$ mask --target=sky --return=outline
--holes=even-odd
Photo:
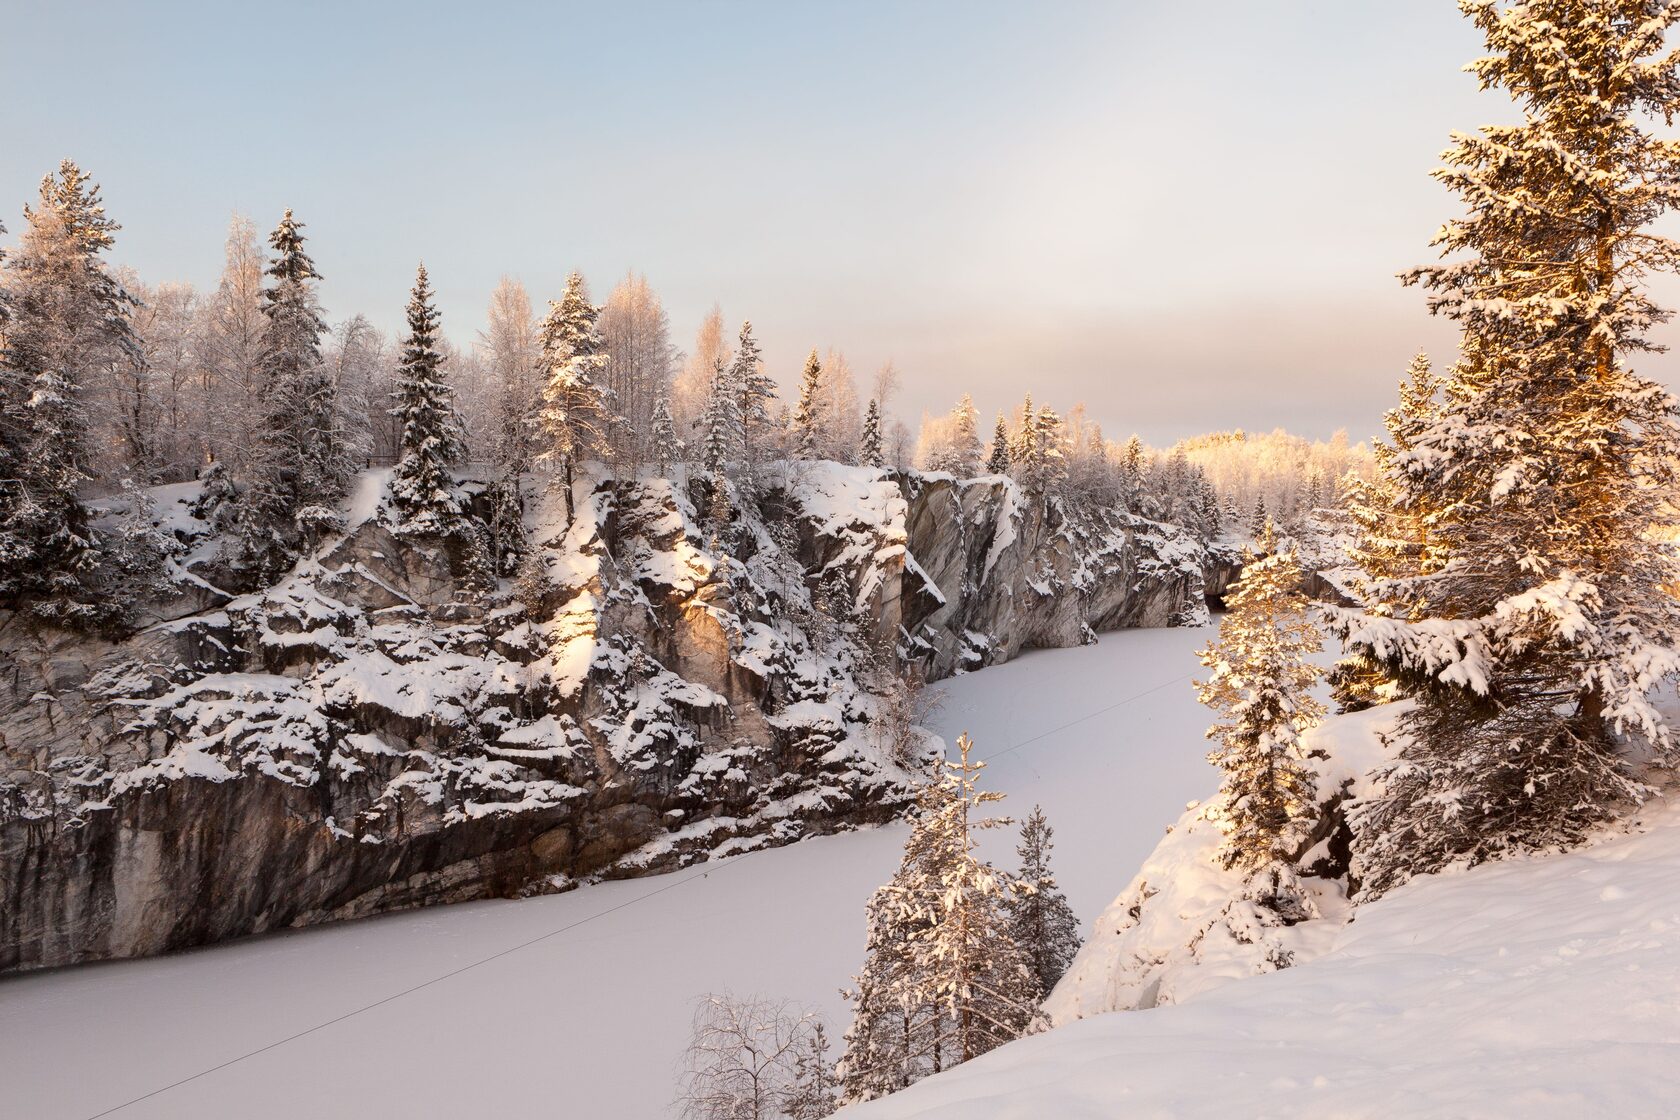
[[[731,324],[750,317],[777,378],[791,386],[809,348],[840,347],[863,382],[888,358],[904,377],[891,411],[911,424],[970,390],[986,415],[1027,393],[1064,409],[1080,401],[1112,438],[1136,431],[1153,444],[1224,427],[1370,435],[1410,355],[1423,347],[1450,359],[1455,335],[1395,273],[1434,258],[1428,240],[1458,206],[1428,175],[1452,132],[1510,116],[1509,105],[1461,71],[1481,43],[1450,0],[1202,0],[1198,2],[813,4],[109,4],[0,0],[0,210],[14,240],[40,177],[70,155],[95,176],[122,231],[112,257],[147,280],[215,285],[229,216],[241,211],[266,232],[290,206],[307,225],[329,319],[360,313],[396,333],[417,260],[426,261],[449,335],[470,343],[499,276],[519,276],[541,306],[579,268],[599,301],[629,269],[644,273],[663,299],[682,348],[715,301]]]

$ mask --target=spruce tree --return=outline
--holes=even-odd
[[[549,442],[543,457],[560,463],[568,527],[575,518],[574,482],[576,465],[603,450],[614,419],[609,392],[601,379],[606,361],[597,325],[599,310],[591,303],[581,274],[571,273],[561,300],[552,302],[540,330],[542,372],[545,381],[538,421]]]
[[[673,418],[670,411],[668,398],[661,394],[656,400],[651,422],[654,455],[659,472],[662,476],[667,473],[670,465],[681,460],[683,443],[678,439]]]
[[[882,441],[880,408],[877,400],[873,398],[868,402],[863,425],[859,457],[862,464],[870,467],[879,468],[884,465]]]
[[[975,856],[975,831],[1002,826],[1008,821],[974,816],[975,809],[1003,796],[976,786],[985,763],[970,760],[972,742],[965,733],[958,739],[961,761],[944,763],[939,780],[923,788],[898,873],[871,898],[865,965],[851,994],[855,1014],[840,1072],[847,1103],[873,1099],[985,1052],[1026,1032],[1033,1020],[1038,984],[1012,935],[1004,901],[1012,887],[1007,876]]]
[[[1349,557],[1361,573],[1352,582],[1353,590],[1375,617],[1418,618],[1423,604],[1407,587],[1410,581],[1438,570],[1440,558],[1430,553],[1425,511],[1396,483],[1402,457],[1414,453],[1416,437],[1436,418],[1441,383],[1425,353],[1413,357],[1399,390],[1400,404],[1383,417],[1388,439],[1373,441],[1374,477],[1370,480],[1354,477],[1346,487],[1345,506],[1356,531]],[[1398,697],[1405,690],[1398,676],[1365,646],[1350,645],[1329,675],[1331,694],[1340,712],[1355,711]]]
[[[1015,889],[1005,901],[1011,936],[1024,955],[1037,987],[1037,999],[1042,1001],[1064,975],[1081,945],[1078,923],[1050,868],[1053,831],[1040,806],[1036,805],[1022,824],[1020,842],[1017,848],[1021,868],[1014,881]]]
[[[1225,773],[1220,792],[1220,817],[1226,836],[1221,855],[1224,866],[1249,872],[1253,897],[1288,917],[1304,916],[1309,905],[1297,886],[1295,862],[1316,819],[1313,775],[1306,763],[1301,736],[1323,718],[1323,706],[1310,694],[1322,671],[1309,659],[1321,650],[1322,640],[1307,613],[1307,602],[1300,588],[1302,574],[1292,546],[1281,549],[1272,523],[1266,522],[1237,582],[1228,591],[1218,639],[1198,653],[1201,663],[1211,671],[1206,682],[1197,682],[1198,699],[1223,717],[1206,735],[1219,744],[1208,758]]]
[[[822,406],[822,368],[817,352],[814,348],[808,356],[802,375],[796,411],[793,420],[796,458],[808,460],[816,459],[823,440],[819,429]]]
[[[828,1058],[829,1044],[825,1027],[821,1021],[812,1021],[795,1054],[793,1082],[782,1104],[782,1113],[790,1120],[821,1120],[834,1114],[839,1106],[839,1089],[834,1068]]]
[[[978,427],[978,413],[969,394],[965,393],[951,414],[952,435],[951,460],[947,468],[959,478],[971,478],[978,474],[981,467],[981,445]]]
[[[720,359],[716,362],[701,421],[703,440],[703,466],[716,485],[723,478],[730,464],[738,457],[744,438],[738,395],[733,384],[729,368]]]
[[[755,459],[755,442],[753,437],[772,422],[770,406],[777,396],[774,381],[766,373],[757,342],[753,335],[751,322],[743,322],[738,338],[738,344],[731,368],[729,380],[736,394],[736,407],[741,427],[742,458],[750,471]]]
[[[265,274],[273,281],[263,292],[264,325],[258,364],[263,419],[240,514],[241,564],[261,578],[271,577],[294,559],[298,548],[334,526],[333,508],[346,492],[352,468],[339,431],[335,383],[322,358],[320,338],[326,327],[314,293],[319,274],[304,247],[303,227],[288,209],[268,242],[275,254]]]
[[[433,534],[449,533],[457,526],[461,511],[450,468],[466,454],[464,432],[455,405],[454,394],[445,377],[438,342],[439,317],[423,263],[419,268],[406,313],[409,333],[404,343],[391,413],[400,422],[399,457],[391,480],[391,494],[402,531]]]
[[[1418,704],[1403,720],[1404,746],[1379,799],[1360,814],[1356,868],[1370,893],[1447,864],[1578,842],[1648,793],[1627,759],[1644,747],[1672,757],[1673,731],[1651,696],[1655,685],[1680,673],[1680,607],[1672,505],[1680,443],[1671,395],[1631,369],[1632,358],[1655,349],[1645,331],[1668,317],[1644,289],[1648,273],[1680,270],[1680,247],[1649,229],[1676,202],[1680,148],[1651,134],[1650,120],[1680,111],[1680,59],[1664,45],[1680,11],[1661,0],[1531,0],[1519,5],[1461,4],[1486,39],[1487,53],[1471,65],[1484,87],[1509,92],[1521,121],[1456,136],[1436,177],[1463,199],[1467,213],[1445,225],[1436,240],[1446,262],[1407,273],[1406,280],[1430,290],[1430,308],[1462,329],[1459,361],[1447,377],[1435,415],[1422,423],[1387,475],[1398,506],[1427,529],[1428,566],[1414,576],[1370,582],[1379,617],[1345,620],[1348,639],[1417,684]]]
[[[143,362],[131,321],[134,300],[106,269],[100,255],[112,246],[118,225],[106,215],[98,188],[74,162],[65,159],[56,174],[42,179],[37,206],[24,210],[28,224],[17,251],[4,261],[3,283],[8,319],[0,344],[0,554],[0,601],[26,606],[33,618],[62,625],[92,628],[110,623],[123,612],[99,587],[100,546],[79,491],[88,477],[88,395],[94,383],[116,368]]]
[[[1008,474],[1011,463],[1011,459],[1007,423],[1004,413],[1000,410],[997,415],[992,443],[987,463],[987,471],[994,475]]]

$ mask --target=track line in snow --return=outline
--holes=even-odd
[[[615,913],[723,869],[750,852],[739,852],[720,861],[701,864],[695,873],[515,945],[341,1014],[335,1017],[234,1057],[89,1116],[87,1120],[97,1120],[244,1061],[268,1052],[377,1008]]]

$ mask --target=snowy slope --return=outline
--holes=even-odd
[[[1295,928],[1331,939],[1327,951],[1292,968],[1236,981],[1210,973],[1181,986],[1175,1006],[1095,1015],[1016,1043],[884,1101],[843,1112],[860,1120],[1009,1120],[1045,1117],[1457,1117],[1658,1118],[1680,1114],[1680,802],[1650,805],[1635,831],[1568,855],[1526,859],[1416,881],[1358,910],[1351,925],[1311,922]]]
[[[194,1075],[203,1075],[109,1114],[129,1120],[500,1116],[638,1118],[666,1115],[694,997],[713,989],[791,998],[821,1009],[838,1035],[846,1022],[838,990],[860,963],[865,899],[897,863],[900,826],[818,839],[674,873],[520,901],[470,903],[263,937],[187,954],[0,979],[0,1115],[42,1120],[90,1117]],[[1199,735],[1205,721],[1187,681],[1206,630],[1139,630],[1105,635],[1100,645],[1041,653],[947,682],[938,725],[949,740],[969,729],[993,762],[987,782],[1010,795],[1002,809],[1023,812],[1041,800],[1056,830],[1056,866],[1081,920],[1093,917],[1160,839],[1161,826],[1210,784]],[[1012,861],[1008,838],[994,833],[992,857]]]

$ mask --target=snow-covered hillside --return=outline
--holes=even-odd
[[[1218,871],[1210,859],[1220,840],[1199,806],[1189,811],[1097,924],[1092,939],[1049,1004],[1059,1026],[845,1115],[863,1120],[1012,1120],[1016,1118],[1110,1116],[1233,1117],[1669,1117],[1680,1108],[1680,1014],[1680,803],[1659,798],[1628,827],[1585,849],[1424,877],[1350,912],[1331,881],[1306,879],[1324,917],[1287,928],[1262,921],[1232,895],[1241,875]],[[1380,710],[1331,721],[1314,741],[1351,760],[1374,747],[1372,731],[1388,717]]]
[[[144,1096],[110,1115],[126,1120],[172,1120],[493,1116],[654,1118],[667,1115],[694,998],[711,990],[791,998],[822,1011],[837,1037],[847,1020],[838,991],[862,961],[865,900],[898,863],[901,825],[802,842],[652,878],[607,883],[556,896],[463,904],[291,932],[165,957],[0,979],[0,1084],[7,1085],[7,1114],[38,1120],[81,1120]],[[1081,920],[1093,917],[1160,839],[1161,824],[1210,784],[1198,736],[1204,720],[1187,681],[1206,629],[1157,629],[1107,633],[1098,645],[1038,653],[940,685],[948,698],[935,722],[948,740],[968,729],[992,760],[986,783],[1009,794],[1001,809],[1021,813],[1041,801],[1056,829],[1055,868]],[[1012,863],[1011,838],[990,834],[991,858]]]

